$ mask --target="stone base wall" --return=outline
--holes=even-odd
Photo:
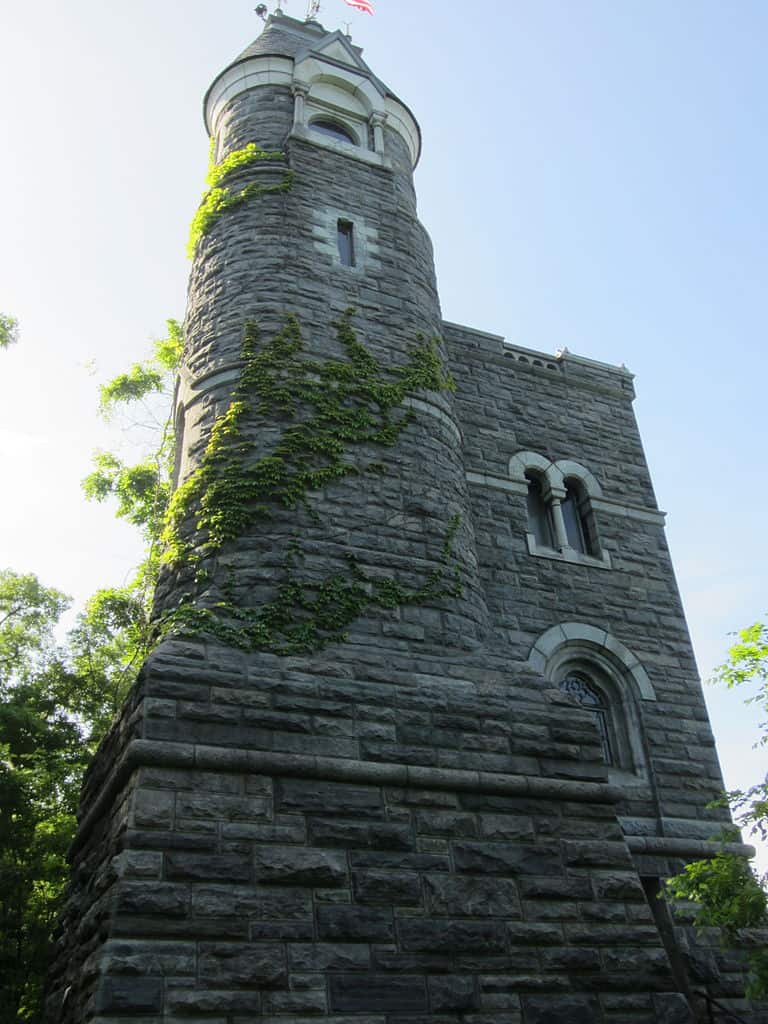
[[[466,752],[463,768],[415,763],[429,759],[404,742],[377,760],[361,758],[349,737],[377,720],[380,734],[396,740],[409,680],[389,689],[378,686],[379,704],[362,705],[359,680],[327,682],[291,667],[244,690],[225,663],[228,653],[209,650],[196,675],[176,650],[150,660],[122,718],[102,749],[86,783],[83,822],[74,857],[73,886],[50,988],[47,1019],[58,1024],[149,1022],[353,1021],[357,1024],[590,1024],[595,1021],[683,1024],[695,1019],[673,969],[616,812],[617,790],[601,781],[541,777],[478,768]],[[598,744],[588,715],[543,689],[540,700],[521,699],[514,710],[516,732],[559,747],[561,759],[595,764]],[[466,724],[473,716],[469,693],[460,698],[446,679],[444,697],[422,693],[423,728]],[[247,730],[271,726],[269,744]],[[484,708],[476,698],[474,716],[482,724]],[[505,735],[506,722],[499,717],[497,737]]]

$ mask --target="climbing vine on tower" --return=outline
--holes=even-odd
[[[235,172],[262,162],[285,162],[286,158],[282,151],[264,151],[253,142],[231,153],[221,163],[216,163],[214,157],[215,141],[211,140],[209,166],[206,180],[208,187],[191,223],[186,255],[193,257],[200,239],[207,234],[224,213],[249,201],[259,195],[280,193],[290,189],[293,181],[293,171],[285,167],[281,181],[266,185],[258,181],[251,182],[238,191],[234,191],[223,183]]]
[[[383,471],[382,463],[356,459],[352,453],[368,446],[392,448],[415,415],[404,403],[416,390],[451,391],[455,384],[445,371],[434,341],[419,336],[404,365],[386,369],[360,341],[351,325],[351,308],[334,325],[346,358],[319,360],[307,357],[298,321],[293,315],[270,341],[261,345],[256,324],[246,324],[242,349],[243,369],[228,410],[216,419],[201,464],[171,497],[163,538],[168,569],[192,571],[203,592],[210,575],[204,562],[261,520],[283,519],[292,510],[305,510],[316,524],[320,521],[311,495],[349,476]],[[372,608],[391,608],[456,594],[461,583],[452,543],[460,522],[454,517],[444,538],[439,539],[439,564],[418,587],[407,587],[393,577],[368,576],[351,553],[344,555],[345,567],[320,579],[299,578],[296,568],[302,557],[299,539],[296,535],[283,560],[281,581],[272,600],[247,607],[235,598],[236,585],[231,578],[221,586],[222,598],[209,603],[192,594],[164,616],[161,627],[165,633],[206,633],[245,649],[265,649],[284,654],[313,651],[341,638],[352,621]],[[280,429],[279,438],[265,455],[259,451],[254,423],[265,418]]]

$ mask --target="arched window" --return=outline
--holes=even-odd
[[[600,484],[591,472],[573,460],[552,461],[539,453],[531,451],[519,451],[510,458],[509,474],[516,493],[521,493],[525,486],[527,518],[527,544],[530,555],[605,568],[611,568],[610,556],[599,543],[593,500],[602,496]]]
[[[561,505],[565,531],[569,546],[574,550],[583,554],[594,556],[596,552],[593,540],[593,532],[590,520],[590,509],[589,500],[583,485],[576,477],[565,480],[566,493]]]
[[[594,684],[588,676],[575,672],[569,672],[559,683],[560,690],[577,700],[580,705],[594,716],[601,742],[603,760],[606,765],[614,765],[614,760],[611,737],[611,728],[609,723],[610,709],[605,696]]]
[[[537,547],[553,548],[554,542],[551,517],[548,505],[544,498],[544,485],[542,475],[533,471],[526,471],[525,476],[528,485],[527,498],[528,524],[529,532],[533,535]]]
[[[326,118],[320,118],[312,121],[309,126],[311,131],[315,132],[340,143],[356,146],[358,145],[358,141],[349,129],[337,122]]]
[[[548,685],[566,694],[594,716],[600,739],[603,759],[609,769],[609,778],[615,781],[637,784],[647,778],[647,757],[645,746],[642,708],[649,702],[656,702],[656,696],[650,678],[636,656],[616,637],[606,633],[604,629],[586,623],[561,622],[547,629],[535,642],[528,657],[528,664],[546,680]]]

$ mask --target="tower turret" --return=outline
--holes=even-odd
[[[331,616],[354,633],[357,621],[371,644],[378,628],[366,611],[387,606],[409,619],[408,606],[452,597],[448,619],[438,607],[428,624],[418,615],[425,645],[471,646],[481,635],[485,614],[479,589],[461,443],[446,360],[430,240],[416,215],[412,172],[420,150],[420,131],[410,111],[375,77],[346,35],[274,15],[257,41],[215,79],[205,99],[205,120],[211,135],[211,187],[193,230],[185,356],[176,411],[179,469],[175,516],[184,557],[172,558],[159,591],[162,612],[172,613],[179,600],[216,608],[228,627],[243,606],[257,625],[269,584],[281,585],[279,553],[290,559],[306,605],[330,579],[345,590]],[[220,430],[235,401],[238,407],[236,437]],[[297,607],[294,625],[313,631],[307,608]],[[270,396],[266,377],[292,393]],[[229,618],[223,606],[224,586],[234,600]],[[270,650],[284,646],[285,634],[277,629]]]

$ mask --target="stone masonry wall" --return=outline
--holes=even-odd
[[[619,639],[638,657],[652,684],[657,700],[637,700],[649,770],[645,776],[622,780],[628,795],[625,809],[634,832],[705,838],[724,820],[724,812],[704,807],[722,791],[722,782],[689,636],[632,406],[634,393],[628,373],[569,359],[519,362],[498,338],[446,324],[456,378],[462,382],[456,397],[465,441],[465,469],[506,482],[510,457],[519,450],[535,450],[551,460],[568,459],[583,464],[601,483],[605,501],[594,512],[601,549],[610,554],[611,566],[569,563],[530,555],[526,545],[526,496],[483,484],[472,484],[472,509],[483,583],[493,628],[494,657],[504,651],[510,661],[525,660],[538,637],[553,625],[575,621],[593,625]]]
[[[480,698],[475,686],[438,677],[408,675],[394,658],[387,687],[379,682],[385,661],[360,672],[368,681],[316,664],[278,665],[210,646],[162,646],[146,666],[117,741],[123,753],[112,758],[106,747],[86,787],[85,800],[97,812],[84,825],[77,857],[79,933],[63,939],[49,1019],[75,1022],[305,1020],[308,1015],[389,1024],[437,1021],[477,1024],[612,1021],[683,1022],[689,1019],[612,807],[615,791],[595,782],[548,781],[535,771],[530,753],[544,746],[564,758],[595,766],[600,756],[588,715],[571,707],[561,722],[559,693],[548,691],[537,701]]]
[[[311,358],[341,357],[331,322],[353,305],[353,326],[385,367],[401,367],[418,336],[435,337],[456,378],[457,392],[413,396],[414,417],[393,449],[360,452],[385,464],[384,476],[347,479],[311,496],[317,519],[297,510],[259,522],[205,563],[209,581],[194,597],[211,606],[232,573],[243,601],[263,601],[279,583],[280,552],[294,530],[300,533],[304,570],[318,578],[352,552],[364,568],[414,584],[439,565],[447,527],[458,512],[462,594],[360,615],[343,641],[309,656],[246,652],[206,640],[164,640],[152,654],[85,782],[71,889],[49,987],[49,1024],[310,1024],[689,1024],[698,1018],[688,970],[681,967],[643,886],[697,853],[721,816],[702,807],[722,786],[693,658],[631,406],[633,394],[626,373],[573,359],[524,361],[497,338],[442,323],[428,236],[418,221],[409,162],[400,136],[386,130],[387,162],[376,164],[294,135],[291,89],[266,84],[235,97],[219,123],[218,158],[252,141],[284,152],[294,178],[290,190],[261,196],[226,213],[199,244],[190,281],[185,360],[179,389],[183,480],[199,464],[214,423],[228,407],[240,373],[244,324],[254,319],[267,339],[296,314]],[[509,459],[522,448],[583,463],[601,483],[604,499],[594,510],[599,539],[611,567],[532,556],[527,549],[525,494],[509,485]],[[625,697],[642,763],[608,771],[592,716],[560,692],[536,643],[562,623],[580,623],[594,637],[616,638],[608,652],[631,650]],[[335,253],[335,225],[340,217],[356,224],[359,264],[342,268]],[[743,964],[720,961],[711,970],[724,995],[743,1008]],[[194,581],[178,566],[163,574],[157,609],[169,608]],[[286,166],[277,160],[241,170],[228,184],[280,183]],[[271,451],[282,424],[253,422],[247,427],[259,453]],[[635,664],[645,672],[646,690],[637,693]]]

